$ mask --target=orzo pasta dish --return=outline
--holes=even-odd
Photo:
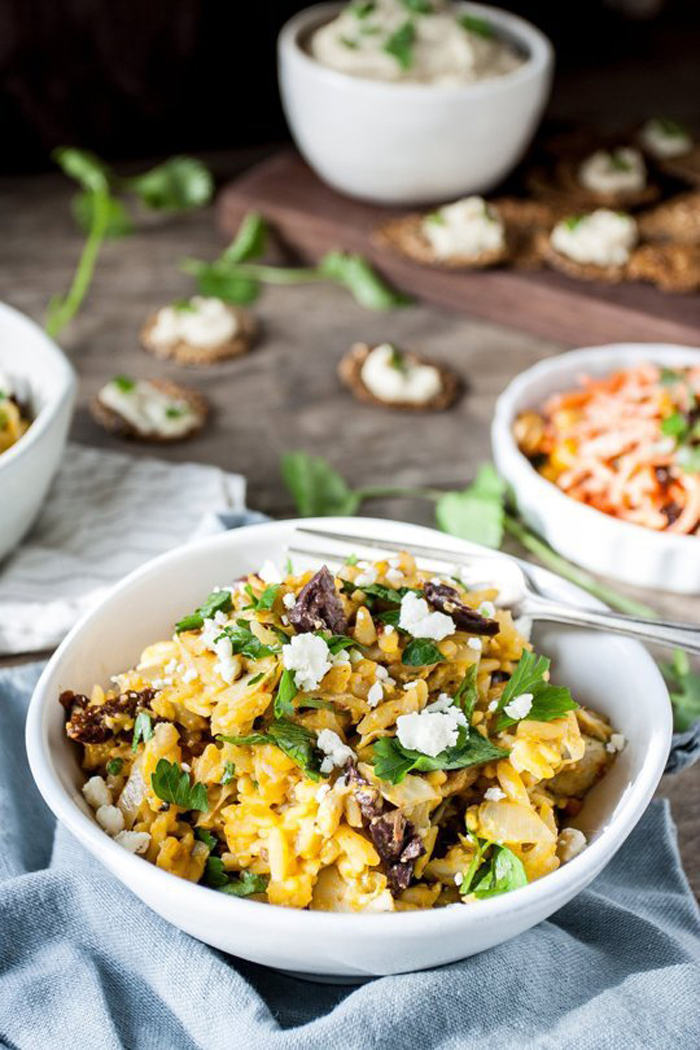
[[[600,715],[577,705],[567,688],[549,682],[549,660],[534,653],[491,587],[470,590],[458,572],[453,578],[418,570],[411,554],[371,563],[349,559],[335,575],[328,569],[282,572],[271,563],[233,585],[219,588],[177,624],[172,639],[147,646],[135,668],[114,675],[108,690],[96,685],[90,696],[63,692],[67,735],[80,745],[85,797],[101,827],[120,844],[164,870],[227,893],[291,907],[354,912],[401,911],[472,902],[515,889],[552,871],[586,846],[583,833],[569,826],[590,787],[605,773],[625,741]]]

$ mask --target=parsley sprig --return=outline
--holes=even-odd
[[[171,803],[186,811],[207,811],[209,807],[206,785],[198,782],[191,785],[189,774],[176,762],[170,762],[164,758],[160,758],[151,777],[151,785],[156,795],[165,802]]]
[[[475,849],[474,856],[459,888],[463,896],[472,893],[478,899],[485,899],[508,892],[526,885],[528,881],[524,866],[515,853],[507,847],[471,836]]]
[[[230,590],[222,589],[211,593],[203,603],[196,609],[194,613],[181,619],[175,626],[175,632],[180,633],[202,629],[205,619],[213,618],[217,612],[229,612],[232,608],[232,596]]]
[[[268,880],[266,876],[258,875],[248,871],[242,871],[239,876],[233,875],[226,870],[223,861],[220,857],[210,856],[207,861],[203,881],[205,885],[231,895],[242,897],[264,893],[267,887]]]
[[[241,736],[219,735],[217,739],[237,746],[253,746],[263,744],[271,744],[277,747],[293,761],[302,768],[308,777],[315,781],[319,780],[321,759],[316,744],[316,735],[301,725],[293,722],[286,718],[278,718],[270,723],[265,732],[258,732]]]
[[[496,726],[498,732],[521,720],[510,716],[504,710],[511,700],[524,693],[530,693],[532,697],[532,705],[526,717],[530,721],[549,721],[560,717],[569,711],[577,709],[579,705],[574,701],[568,688],[551,685],[544,676],[550,670],[551,660],[525,649],[498,702],[497,711],[501,713]]]
[[[385,737],[376,741],[373,746],[374,772],[377,777],[395,784],[403,781],[409,772],[429,772],[437,770],[454,770],[483,764],[509,756],[509,750],[498,747],[478,732],[472,732],[466,727],[460,727],[456,745],[444,750],[434,757],[402,747],[397,737]]]

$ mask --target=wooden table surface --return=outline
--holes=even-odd
[[[155,450],[163,458],[211,463],[247,475],[249,505],[275,516],[290,515],[294,509],[279,476],[278,463],[282,451],[298,448],[326,456],[353,483],[461,487],[472,477],[476,465],[489,457],[489,425],[496,396],[515,373],[565,348],[504,326],[477,321],[419,304],[387,315],[362,310],[343,290],[324,286],[268,289],[255,308],[265,332],[258,348],[246,358],[195,371],[159,362],[139,349],[138,331],[149,311],[193,291],[190,279],[178,271],[178,260],[185,255],[211,259],[221,249],[211,209],[165,221],[148,218],[131,238],[106,244],[89,298],[79,318],[64,332],[62,342],[80,376],[80,395],[71,438],[86,444],[153,454],[153,446],[123,442],[104,433],[91,419],[86,406],[100,385],[116,373],[148,377],[165,376],[201,388],[215,408],[209,427],[193,441]],[[0,297],[41,322],[50,296],[67,288],[82,243],[69,212],[70,186],[59,175],[0,180]],[[357,340],[393,342],[443,359],[464,374],[469,390],[459,405],[448,413],[418,417],[356,404],[337,382],[335,364],[350,344]],[[700,895],[700,765],[662,783],[658,794],[671,800],[687,874]],[[390,500],[366,505],[367,513],[431,524],[431,508],[421,502]],[[700,600],[643,594],[639,596],[675,618],[699,619]],[[210,158],[217,175],[230,175],[255,159],[254,155]]]

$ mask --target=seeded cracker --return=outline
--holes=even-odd
[[[151,337],[157,318],[157,312],[149,316],[140,334],[140,340],[144,349],[158,358],[173,360],[182,365],[203,366],[243,355],[249,351],[258,333],[258,325],[256,319],[248,311],[227,303],[227,307],[237,318],[239,329],[232,338],[218,345],[202,347],[193,345],[183,340],[168,346],[156,344]]]
[[[456,255],[449,258],[439,258],[421,229],[426,214],[411,214],[385,223],[375,233],[373,238],[380,247],[387,247],[408,258],[421,264],[448,269],[483,269],[494,266],[506,261],[509,256],[509,248],[507,243],[503,248],[485,251],[475,256]]]
[[[678,245],[700,245],[700,191],[693,191],[676,196],[641,214],[638,219],[639,232],[643,240],[655,242],[672,242]]]
[[[635,251],[628,265],[627,274],[630,279],[650,282],[665,292],[686,293],[700,290],[700,246],[675,245],[645,245]]]
[[[97,395],[90,403],[90,411],[95,421],[108,432],[121,437],[158,443],[164,443],[188,439],[201,431],[209,414],[209,406],[205,398],[198,392],[190,388],[165,380],[150,380],[151,385],[176,401],[185,401],[193,413],[192,423],[187,431],[176,436],[165,435],[152,432],[146,433],[137,428],[119,413],[102,403]]]
[[[443,411],[451,407],[461,395],[463,387],[460,377],[450,369],[440,363],[409,352],[403,352],[403,356],[409,364],[427,364],[438,370],[441,380],[441,390],[428,401],[420,403],[404,401],[386,401],[378,397],[368,389],[362,379],[362,367],[369,354],[376,347],[363,343],[357,343],[352,346],[339,363],[338,374],[341,380],[357,400],[387,408],[415,411]]]
[[[629,263],[618,266],[600,266],[589,263],[581,263],[559,252],[553,247],[548,232],[538,235],[537,242],[537,247],[545,261],[550,267],[566,274],[571,277],[587,281],[596,281],[608,284],[618,284],[628,278]]]

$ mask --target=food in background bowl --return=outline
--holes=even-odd
[[[176,625],[173,639],[148,645],[136,667],[113,676],[109,689],[95,686],[90,697],[64,691],[68,736],[79,744],[87,780],[82,790],[101,827],[122,846],[172,874],[232,894],[290,907],[326,911],[381,912],[416,910],[492,898],[552,872],[587,845],[582,831],[567,826],[590,788],[605,774],[625,741],[604,718],[576,704],[568,689],[549,683],[549,659],[534,654],[505,608],[495,608],[496,587],[469,589],[460,579],[419,571],[411,554],[371,563],[351,558],[335,576],[326,568],[282,575],[272,562],[230,587],[219,588]]]
[[[27,430],[30,424],[29,411],[23,399],[19,397],[16,385],[8,376],[0,373],[0,454],[7,450],[17,442]]]
[[[521,65],[525,59],[510,42],[499,37],[492,23],[486,18],[466,13],[450,0],[423,0],[413,3],[395,0],[353,0],[333,20],[317,29],[312,35],[309,47],[312,55],[326,67],[354,76],[380,81],[439,84],[464,84],[504,75]]]
[[[540,410],[523,410],[515,421],[514,432],[518,445],[538,471],[568,495],[611,516],[653,529],[681,534],[697,534],[700,516],[700,366],[666,368],[650,362],[619,370],[603,378],[583,377],[577,387],[550,396]]]

